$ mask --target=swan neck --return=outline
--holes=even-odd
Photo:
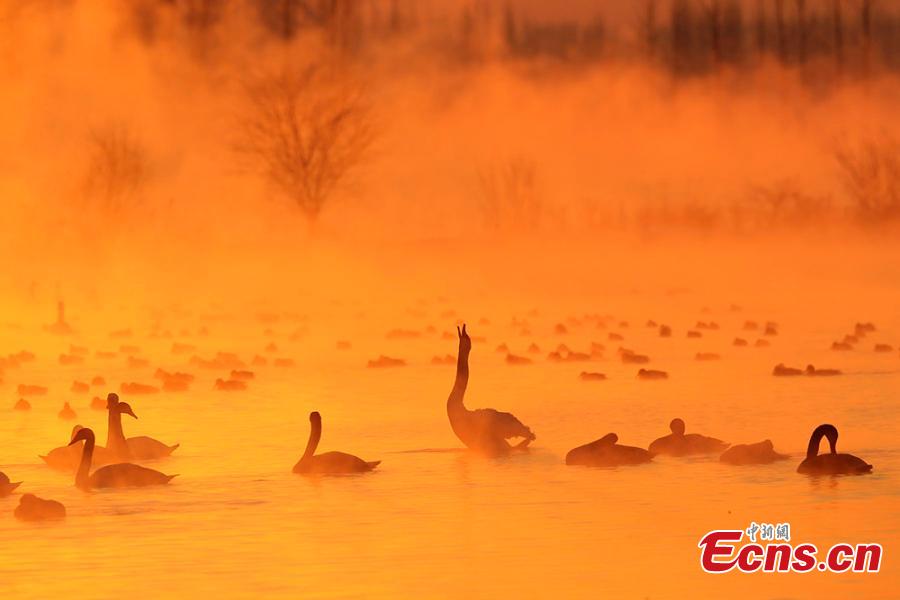
[[[311,429],[310,434],[306,448],[301,460],[309,459],[313,456],[321,438],[322,426],[320,421],[311,422]]]
[[[80,464],[76,476],[76,486],[82,489],[88,489],[90,486],[90,471],[95,444],[93,439],[89,438],[85,440]]]
[[[468,363],[469,351],[460,349],[458,356],[456,377],[453,388],[448,399],[448,409],[463,407],[463,401],[469,377],[469,367]]]
[[[122,414],[114,407],[108,411],[108,423],[107,448],[127,458],[127,444],[122,425]]]
[[[821,439],[824,437],[824,432],[818,429],[813,432],[813,433],[810,439],[807,451],[807,459],[813,459],[818,455],[818,451]]]

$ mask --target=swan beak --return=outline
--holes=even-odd
[[[134,419],[138,419],[137,415],[130,409],[123,411],[123,413],[128,415],[134,418]]]

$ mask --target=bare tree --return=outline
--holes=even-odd
[[[294,201],[311,224],[316,221],[325,205],[349,174],[363,162],[374,140],[371,110],[360,88],[337,76],[327,73],[323,67],[309,67],[299,71],[264,77],[248,87],[249,105],[238,150],[248,156],[276,188]]]
[[[480,206],[487,225],[492,228],[499,229],[506,227],[522,227],[533,230],[539,226],[545,209],[537,185],[537,170],[534,162],[528,158],[516,157],[508,160],[501,164],[494,164],[478,169],[477,177]]]
[[[845,188],[854,203],[854,213],[865,224],[882,224],[900,219],[900,143],[887,137],[875,140],[869,140],[855,147],[848,145],[838,149],[835,153],[840,175]]]
[[[122,125],[117,125],[93,130],[88,139],[88,160],[83,181],[83,191],[89,200],[99,203],[104,210],[111,212],[120,212],[130,203],[135,200],[148,179],[148,163],[147,152],[135,135]]]

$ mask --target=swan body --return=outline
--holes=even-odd
[[[9,495],[20,486],[22,482],[11,482],[7,475],[1,472],[0,473],[0,497],[4,497]]]
[[[874,466],[851,454],[837,453],[836,447],[838,436],[838,430],[831,424],[822,424],[815,429],[810,438],[806,457],[797,468],[798,473],[815,475],[834,474],[862,474],[871,472]],[[830,447],[830,453],[818,455],[819,444],[824,436],[828,439]]]
[[[674,456],[682,456],[723,452],[728,447],[727,443],[718,439],[698,434],[685,434],[685,425],[683,420],[677,418],[672,420],[670,424],[671,434],[660,438],[651,443],[649,447],[650,453],[657,455],[662,454]]]
[[[63,520],[66,516],[66,509],[62,503],[52,500],[42,499],[32,494],[24,494],[20,499],[20,503],[14,512],[14,516],[19,520],[29,522],[57,520]]]
[[[321,438],[322,426],[320,413],[313,411],[310,415],[311,432],[305,452],[293,468],[293,473],[310,474],[343,474],[367,472],[373,470],[382,461],[367,461],[347,453],[333,451],[315,455],[315,451]]]
[[[788,455],[782,454],[775,451],[771,440],[765,440],[761,442],[750,444],[741,444],[732,446],[725,451],[720,457],[721,462],[734,465],[747,465],[768,464],[780,460],[788,459]]]
[[[500,455],[509,453],[512,449],[524,449],[536,438],[535,434],[512,414],[489,408],[468,411],[463,402],[469,376],[468,357],[471,350],[471,340],[464,325],[458,330],[459,342],[459,352],[457,362],[457,373],[454,385],[447,402],[447,411],[451,426],[455,434],[467,447],[489,455]],[[516,446],[512,446],[506,441],[513,438],[523,438]]]
[[[95,437],[93,431],[87,428],[82,428],[76,434],[71,443],[75,444],[80,441],[84,441],[81,463],[76,474],[76,487],[88,491],[93,488],[117,488],[142,487],[168,484],[176,475],[169,475],[131,463],[121,463],[104,466],[90,474],[91,463],[95,445]]]
[[[571,450],[566,456],[566,465],[598,466],[607,467],[643,464],[651,461],[653,456],[650,452],[642,448],[616,444],[618,437],[615,433],[610,433],[602,438],[590,443]]]

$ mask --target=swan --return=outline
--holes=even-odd
[[[116,461],[128,461],[132,460],[132,453],[123,432],[122,421],[122,414],[126,414],[136,419],[138,419],[128,403],[120,402],[116,394],[110,393],[107,398],[108,423],[106,447]]]
[[[728,447],[727,443],[718,439],[697,434],[685,434],[685,422],[679,418],[675,418],[670,423],[671,434],[660,438],[650,444],[649,450],[653,455],[664,454],[675,456],[681,456],[722,452]]]
[[[32,494],[28,493],[21,496],[19,505],[14,511],[14,517],[20,520],[29,522],[53,520],[63,520],[66,516],[66,509],[62,503],[52,500],[42,499]]]
[[[293,473],[314,474],[330,474],[359,473],[373,470],[382,461],[365,461],[355,456],[346,453],[333,451],[317,455],[314,454],[320,440],[322,431],[322,425],[320,413],[313,411],[309,416],[311,428],[309,440],[304,453],[293,468]]]
[[[650,462],[653,456],[650,452],[642,448],[621,445],[617,444],[618,436],[614,433],[610,433],[605,436],[593,442],[576,448],[567,453],[565,461],[567,465],[602,466],[612,466],[635,465]]]
[[[95,445],[95,439],[94,432],[88,428],[81,428],[69,444],[73,445],[80,441],[84,441],[81,461],[75,479],[76,487],[85,491],[95,488],[114,488],[141,487],[168,484],[176,475],[167,475],[160,472],[130,463],[120,463],[108,465],[98,469],[91,475],[90,471]]]
[[[850,454],[837,453],[836,448],[838,433],[836,427],[830,424],[822,424],[815,429],[810,438],[806,458],[798,465],[797,473],[817,475],[824,474],[864,474],[872,471],[873,466],[859,458]],[[824,436],[828,439],[831,453],[818,455],[819,443]]]
[[[535,434],[512,414],[491,409],[467,410],[463,402],[469,376],[468,358],[471,350],[471,340],[463,323],[462,328],[457,327],[459,342],[456,380],[447,401],[447,412],[452,429],[459,439],[469,448],[491,455],[500,455],[508,453],[513,449],[524,449],[536,438]],[[524,438],[514,448],[506,441],[511,438]]]
[[[81,457],[81,448],[78,446],[67,445],[62,447],[54,448],[45,455],[38,455],[47,465],[56,470],[71,472],[77,470]],[[113,458],[106,448],[99,446],[95,448],[94,457],[94,464],[100,465],[109,464]],[[70,439],[74,439],[75,435],[82,429],[82,425],[75,425],[72,430]]]
[[[9,495],[16,489],[20,486],[22,482],[11,482],[7,475],[0,471],[0,497],[4,497]]]
[[[763,440],[765,441],[751,444],[743,444],[735,445],[727,449],[720,457],[721,462],[734,465],[744,465],[767,464],[780,460],[788,459],[788,455],[779,453],[775,451],[771,440]]]
[[[121,425],[121,416],[122,412],[110,410],[107,447],[112,450],[110,437],[113,433],[113,419],[115,419],[116,434],[122,437],[127,445],[127,451],[119,457],[123,460],[150,460],[169,457],[181,444],[168,445],[148,436],[140,436],[125,438]],[[137,417],[132,411],[130,406],[126,403],[120,402],[117,393],[110,393],[107,398],[107,407],[125,405],[127,411],[123,414],[128,414],[136,419]]]

